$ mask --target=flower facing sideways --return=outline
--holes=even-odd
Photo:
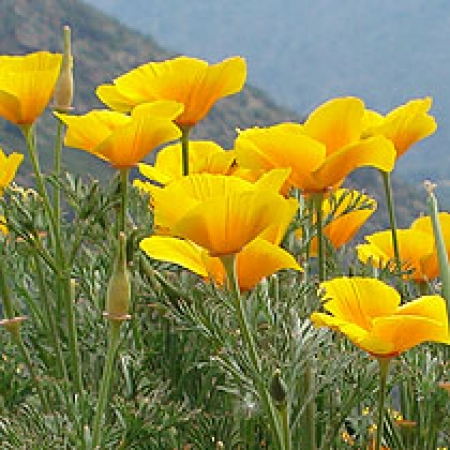
[[[386,116],[382,116],[375,112],[368,110],[365,117],[365,128],[363,132],[364,136],[382,135],[392,141],[397,153],[397,159],[401,156],[415,143],[429,136],[435,132],[437,128],[436,120],[428,112],[432,104],[432,99],[429,97],[426,98],[413,100],[389,112]]]
[[[432,280],[439,275],[438,263],[436,255],[433,235],[419,229],[409,228],[409,229],[397,229],[397,237],[400,253],[400,259],[402,263],[403,277],[406,279],[411,279],[419,283]],[[374,266],[380,268],[388,266],[395,259],[394,249],[392,241],[392,234],[390,230],[384,230],[365,237],[367,243],[361,244],[356,247],[359,259],[364,263],[368,262]],[[396,265],[391,265],[393,270]]]
[[[81,116],[76,116],[59,113],[54,114],[68,126],[64,142],[68,146],[84,150],[110,163],[114,168],[132,168],[150,152],[159,146],[179,138],[182,133],[172,121],[182,112],[182,104],[162,101],[146,104],[136,108],[130,116],[117,112],[105,110],[95,110]]]
[[[205,117],[215,102],[222,98],[239,92],[243,87],[246,77],[246,64],[244,59],[240,57],[233,57],[216,64],[210,65],[206,62],[199,59],[181,56],[173,59],[160,62],[149,62],[138,67],[115,79],[113,84],[98,87],[97,94],[101,101],[114,110],[128,112],[140,104],[157,100],[170,100],[178,102],[184,105],[184,112],[175,120],[180,127],[190,128]]]
[[[433,342],[450,344],[450,339],[446,306],[445,301],[442,297],[434,295],[421,297],[401,306],[401,298],[398,292],[393,288],[376,279],[356,277],[352,278],[343,277],[322,283],[320,287],[325,293],[325,299],[324,308],[327,313],[313,313],[311,319],[317,327],[327,327],[339,331],[345,335],[358,347],[377,358],[392,358],[424,342]]]
[[[50,101],[52,95],[59,76],[62,59],[62,55],[43,51],[20,56],[0,56],[0,116],[13,123],[20,126],[30,126],[42,113]]]
[[[360,140],[364,114],[364,106],[361,100],[351,97],[334,99],[320,106],[312,113],[304,124],[285,123],[265,128],[253,128],[240,132],[235,142],[236,159],[239,165],[255,170],[268,170],[282,167],[291,169],[291,174],[288,180],[290,184],[306,193],[322,193],[339,186],[352,171],[363,166],[374,167],[389,173],[395,165],[395,149],[390,141],[382,135]]]

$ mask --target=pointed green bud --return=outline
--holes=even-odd
[[[72,104],[74,92],[73,67],[73,58],[71,50],[71,32],[70,27],[66,25],[63,29],[63,36],[64,44],[63,56],[59,78],[53,95],[54,103],[54,109],[57,111],[66,113],[72,109]]]
[[[287,403],[287,388],[285,383],[281,377],[281,373],[280,369],[276,369],[273,374],[270,386],[270,394],[274,403],[276,407],[280,410],[286,407]]]
[[[127,268],[126,249],[126,238],[124,233],[122,232],[119,237],[119,244],[118,253],[115,262],[115,266],[108,285],[106,300],[106,314],[109,320],[124,320],[129,318],[128,313],[131,294],[130,276]]]

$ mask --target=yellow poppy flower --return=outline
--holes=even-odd
[[[86,151],[108,162],[116,168],[129,168],[134,166],[156,147],[179,138],[182,133],[172,121],[182,111],[182,105],[172,102],[154,102],[137,107],[133,112],[131,117],[121,113],[104,110],[95,110],[81,116],[76,116],[59,113],[54,114],[68,126],[64,142],[68,146]]]
[[[352,97],[328,102],[314,111],[304,125],[288,123],[265,128],[257,128],[241,131],[235,142],[236,159],[240,166],[256,170],[266,170],[282,167],[292,168],[289,183],[307,193],[322,192],[338,187],[351,172],[359,167],[370,166],[390,173],[395,163],[395,150],[392,143],[386,138],[379,136],[363,140],[359,139],[362,129],[364,110],[361,106],[361,101]]]
[[[167,236],[152,236],[141,241],[140,248],[149,256],[155,259],[175,263],[203,277],[208,281],[212,280],[219,286],[225,285],[226,273],[220,258],[210,256],[206,250],[189,241]],[[252,289],[264,278],[280,270],[287,269],[301,270],[294,257],[276,244],[257,237],[242,249],[236,256],[236,266],[238,283],[241,291],[247,291]]]
[[[24,157],[23,155],[15,152],[7,156],[0,147],[0,195],[2,194],[4,189],[9,185],[14,178],[19,167]]]
[[[254,184],[239,178],[208,174],[194,174],[175,181],[163,188],[152,186],[145,186],[150,192],[153,206],[155,227],[160,231],[191,240],[214,255],[224,255],[238,252],[253,239],[263,232],[277,237],[280,233],[280,224],[288,224],[293,217],[298,206],[297,201],[293,199],[286,199],[278,193],[287,176],[289,171],[279,170],[269,173]]]
[[[405,274],[404,277],[419,282],[435,279],[439,273],[435,251],[434,240],[431,234],[415,229],[398,229],[397,236],[402,264],[404,270],[410,270],[412,273]],[[365,237],[367,244],[362,244],[357,246],[357,251],[359,259],[364,263],[369,262],[378,267],[383,267],[394,260],[394,251],[392,241],[392,235],[390,230],[385,230]]]
[[[438,217],[444,241],[448,252],[450,253],[450,213],[446,212],[439,212]],[[411,229],[422,231],[431,235],[432,237],[434,234],[430,216],[422,216],[414,221],[411,225]]]
[[[363,133],[366,136],[371,136],[379,134],[383,135],[393,142],[397,153],[397,158],[401,156],[415,143],[434,133],[437,128],[436,120],[428,112],[432,104],[432,99],[428,97],[426,98],[413,100],[389,112],[385,117],[374,114],[367,115],[366,127]]]
[[[47,52],[37,52],[21,56],[0,56],[0,116],[17,125],[31,125],[42,113],[50,101],[52,95],[59,76],[62,58],[62,54],[54,54]]]
[[[192,241],[208,250],[212,256],[222,256],[238,253],[242,248],[265,230],[274,226],[282,218],[282,214],[290,210],[285,207],[288,201],[279,194],[261,189],[256,190],[233,194],[222,198],[214,197],[198,204],[192,208],[177,222],[172,227],[174,234]]]
[[[323,234],[331,243],[336,250],[351,240],[357,233],[364,224],[376,210],[377,204],[375,200],[364,194],[346,189],[339,189],[334,193],[322,202],[322,213],[324,218],[327,222],[323,229]],[[310,247],[310,256],[317,256],[317,238],[315,237],[311,240]],[[302,231],[300,228],[296,233],[298,238],[302,238]],[[351,205],[353,210],[347,211]],[[361,208],[364,204],[365,208]],[[333,217],[329,217],[332,213]]]
[[[150,195],[154,213],[154,222],[158,232],[170,233],[173,224],[195,205],[213,198],[223,199],[229,195],[259,189],[279,190],[287,178],[289,171],[283,170],[274,170],[266,174],[254,183],[235,177],[207,173],[195,174],[176,180],[164,187],[160,187],[136,179],[133,184]]]
[[[235,158],[233,153],[225,151],[221,146],[211,141],[191,141],[189,149],[189,170],[190,174],[200,173],[223,174],[227,174],[230,170]],[[170,182],[183,176],[181,143],[177,143],[166,147],[159,151],[153,165],[142,163],[138,165],[140,173],[150,180],[155,181],[163,185],[170,183]]]
[[[442,297],[434,295],[421,297],[402,306],[400,296],[394,288],[375,279],[357,277],[351,278],[342,277],[322,283],[320,287],[325,293],[324,309],[329,313],[313,313],[311,319],[316,326],[321,327],[325,326],[339,331],[348,337],[355,345],[372,355],[379,358],[387,358],[394,357],[424,342],[434,342],[450,344],[446,304]]]
[[[205,117],[215,102],[222,98],[239,92],[243,87],[246,76],[246,64],[244,59],[240,57],[233,57],[213,65],[209,65],[203,60],[183,56],[161,62],[148,62],[115,79],[113,84],[98,86],[97,94],[101,101],[114,110],[125,112],[131,111],[134,107],[140,104],[157,100],[171,100],[184,104],[184,111],[176,120],[177,124],[183,127],[191,127]]]

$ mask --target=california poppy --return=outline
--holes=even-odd
[[[0,56],[0,116],[19,126],[30,126],[40,116],[50,101],[59,76],[62,59],[62,55],[43,51],[20,56]]]
[[[421,297],[401,306],[401,298],[398,292],[393,288],[376,279],[357,277],[352,278],[342,277],[325,282],[320,285],[321,290],[325,292],[325,298],[324,308],[328,313],[313,313],[310,318],[317,327],[325,326],[339,331],[345,335],[359,348],[378,358],[392,358],[424,342],[434,342],[450,344],[450,338],[448,326],[448,319],[445,300],[441,296],[434,295]]]
[[[84,150],[108,162],[116,168],[129,168],[134,166],[150,152],[159,146],[179,138],[181,133],[177,126],[172,121],[182,110],[182,105],[174,102],[166,102],[162,101],[142,105],[134,110],[131,116],[117,112],[105,110],[95,110],[81,116],[70,115],[59,113],[54,114],[68,126],[64,142],[68,146]]]
[[[364,113],[364,107],[361,100],[350,97],[332,100],[322,105],[314,111],[303,125],[290,123],[286,123],[264,128],[253,128],[240,132],[235,142],[237,162],[243,167],[266,170],[278,167],[288,167],[292,169],[289,182],[306,193],[320,193],[339,186],[352,171],[360,167],[369,166],[388,172],[394,168],[396,154],[392,143],[382,135],[360,140]]]
[[[184,112],[176,119],[176,123],[182,127],[190,128],[205,117],[215,102],[222,98],[239,92],[243,87],[246,76],[246,64],[244,59],[240,57],[233,57],[216,64],[210,65],[203,60],[181,56],[176,58],[160,62],[150,62],[142,65],[114,79],[113,84],[104,85],[97,87],[97,94],[101,101],[114,110],[125,112],[131,111],[134,107],[140,104],[157,100],[171,100],[184,104]]]

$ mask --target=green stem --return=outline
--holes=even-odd
[[[15,316],[15,312],[10,293],[9,288],[7,284],[5,272],[4,262],[4,255],[3,250],[0,254],[0,294],[2,298],[3,307],[5,315],[7,319],[13,319]]]
[[[430,214],[437,253],[439,269],[442,286],[442,294],[446,301],[447,305],[447,311],[449,315],[449,322],[450,320],[450,273],[447,249],[445,243],[439,218],[439,210],[436,197],[433,192],[434,186],[430,184],[427,188],[428,194],[427,202]]]
[[[384,187],[389,219],[391,231],[393,249],[394,251],[394,256],[397,272],[401,277],[402,268],[400,250],[398,242],[397,231],[397,227],[395,215],[394,201],[393,199],[391,182],[390,173],[382,171],[380,171],[382,178]]]
[[[128,184],[129,172],[129,168],[120,169],[120,173],[121,197],[122,195],[121,201],[119,218],[119,226],[118,235],[122,232],[126,233],[127,215],[128,197],[129,193]]]
[[[63,290],[62,295],[66,300],[64,304],[66,311],[68,330],[69,350],[75,386],[78,393],[81,393],[83,389],[83,383],[82,378],[79,347],[77,333],[77,329],[75,321],[75,313],[74,309],[75,297],[75,282],[67,277],[65,277],[60,280],[60,285]]]
[[[326,258],[324,245],[323,226],[323,213],[322,206],[324,195],[323,193],[316,193],[312,194],[311,193],[314,206],[316,223],[317,231],[317,237],[318,259],[319,277],[319,281],[321,282],[326,280]]]
[[[291,450],[291,439],[289,421],[289,417],[288,406],[286,405],[280,410],[281,421],[283,433],[284,450]]]
[[[276,443],[276,449],[285,450],[283,432],[281,428],[276,409],[271,399],[269,391],[262,380],[262,366],[250,328],[245,311],[240,291],[236,274],[236,256],[232,254],[221,257],[227,276],[229,287],[233,297],[240,330],[244,344],[247,348],[250,358],[253,373],[255,374],[254,379],[260,396],[269,418],[270,424]]]
[[[54,170],[55,184],[53,194],[53,201],[56,225],[58,228],[57,234],[61,233],[60,227],[61,221],[61,191],[60,187],[61,167],[62,140],[63,123],[59,120],[58,120],[56,140],[55,147]]]
[[[387,381],[389,370],[390,358],[382,358],[378,358],[380,377],[379,389],[378,410],[377,428],[376,437],[376,450],[381,450],[382,448],[383,429],[384,417],[384,409],[386,396],[387,386]]]
[[[304,420],[305,430],[304,436],[305,446],[308,450],[317,450],[316,427],[316,412],[317,414],[315,399],[311,394],[315,390],[314,383],[315,378],[314,375],[314,370],[313,366],[314,362],[308,360],[303,374],[304,388],[304,399],[309,398],[309,401],[306,407]]]
[[[183,176],[185,176],[189,175],[189,135],[191,128],[192,127],[181,127],[181,132],[182,132],[181,136],[182,156],[182,172]]]
[[[100,439],[105,412],[107,404],[110,387],[112,380],[115,358],[120,342],[120,329],[121,323],[120,321],[110,320],[109,325],[109,339],[105,365],[102,378],[95,416],[94,417],[93,428],[92,449],[100,449]]]
[[[42,199],[45,211],[48,216],[51,225],[50,229],[57,253],[58,257],[62,253],[62,249],[60,239],[56,234],[59,227],[56,223],[56,218],[50,202],[47,190],[45,186],[43,177],[38,157],[35,143],[36,139],[33,125],[22,128],[26,142],[35,177],[37,190]]]
[[[48,319],[50,328],[50,335],[56,356],[57,363],[58,377],[62,377],[68,381],[68,375],[60,343],[60,339],[55,320],[55,316],[52,309],[42,268],[39,262],[37,253],[35,253],[34,258],[38,285],[45,313]]]

